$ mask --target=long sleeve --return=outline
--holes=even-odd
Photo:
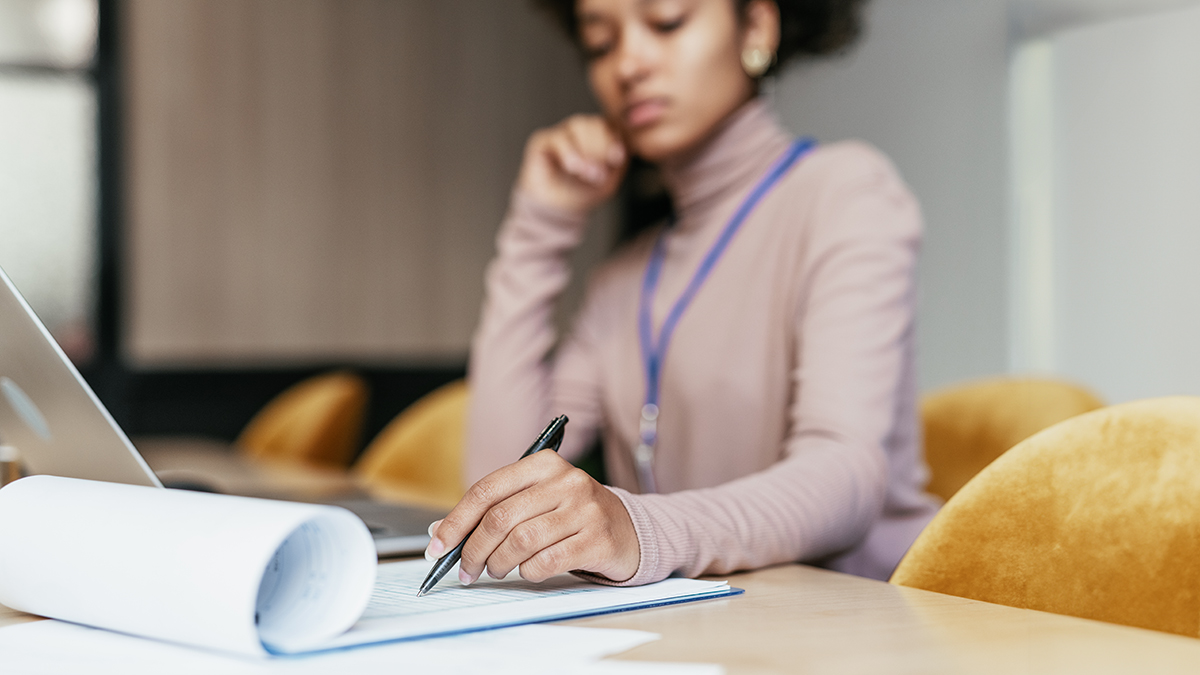
[[[581,241],[586,215],[554,209],[517,191],[497,238],[497,255],[488,268],[485,281],[485,300],[480,325],[473,341],[469,366],[470,397],[465,472],[468,486],[494,470],[515,460],[553,415],[566,414],[571,419],[561,452],[568,460],[576,458],[593,440],[601,417],[597,368],[585,320],[581,321],[551,360],[556,338],[552,319],[555,303],[570,279],[568,255]]]
[[[783,459],[766,469],[717,486],[660,495],[637,495],[617,489],[635,524],[642,553],[638,572],[625,586],[654,582],[677,572],[687,576],[724,573],[787,561],[814,561],[842,552],[861,542],[884,511],[889,479],[888,445],[899,425],[910,383],[915,268],[920,232],[920,214],[914,201],[884,161],[857,146],[846,152],[848,169],[828,183],[807,217],[812,229],[800,267],[800,293],[791,329],[795,335]]]

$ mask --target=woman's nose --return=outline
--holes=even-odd
[[[651,39],[643,31],[636,29],[626,30],[617,47],[617,75],[625,85],[638,82],[646,77],[651,71],[656,60],[656,51]]]

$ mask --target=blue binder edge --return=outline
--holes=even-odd
[[[330,649],[298,653],[281,653],[268,650],[276,659],[302,659],[312,655],[333,653],[358,649],[375,645],[409,642],[481,632],[523,625],[546,623],[611,614],[732,597],[744,594],[744,589],[729,587],[728,591],[683,598],[672,598],[609,608],[572,612],[530,621],[516,621],[511,623],[497,624],[474,628],[369,642]]]

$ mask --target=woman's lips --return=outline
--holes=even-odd
[[[656,123],[665,115],[667,106],[665,99],[655,98],[635,102],[626,108],[625,116],[626,122],[630,129],[636,129]]]

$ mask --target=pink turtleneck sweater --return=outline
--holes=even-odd
[[[471,397],[467,450],[467,484],[512,461],[554,414],[571,418],[561,452],[568,460],[576,458],[601,434],[609,480],[631,516],[640,546],[639,569],[627,585],[649,583],[673,575],[719,574],[789,561],[817,562],[838,570],[885,579],[937,507],[922,490],[926,480],[916,415],[913,353],[914,277],[921,227],[919,207],[887,159],[865,144],[850,142],[818,147],[800,160],[751,213],[678,324],[664,362],[655,471],[659,494],[639,494],[633,461],[646,385],[637,327],[640,286],[658,229],[625,246],[594,272],[572,331],[556,346],[552,310],[570,275],[567,255],[579,244],[586,214],[557,210],[517,192],[497,238],[498,254],[487,270],[485,303],[469,366]],[[667,236],[665,262],[652,310],[654,334],[733,212],[791,141],[761,98],[742,107],[691,158],[664,169],[679,217]]]

